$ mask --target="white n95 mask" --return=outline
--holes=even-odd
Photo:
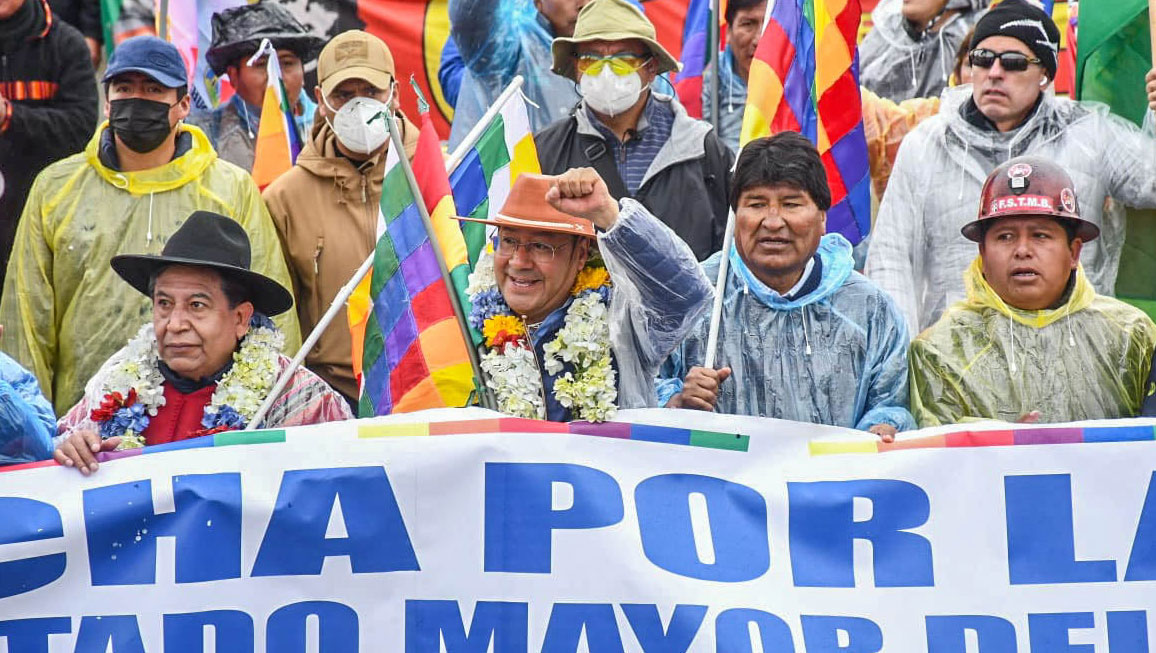
[[[616,75],[609,66],[604,66],[597,76],[583,74],[579,81],[581,93],[586,102],[595,112],[613,117],[630,109],[637,101],[643,89],[641,78],[637,71],[626,75]]]
[[[340,142],[351,151],[363,154],[368,154],[380,148],[390,136],[385,120],[390,118],[392,114],[387,104],[372,98],[356,97],[347,102],[336,112],[330,125]],[[327,101],[326,106],[332,111]]]

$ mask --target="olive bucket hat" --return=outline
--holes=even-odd
[[[636,39],[645,43],[658,63],[658,74],[680,71],[681,65],[657,40],[655,27],[643,13],[626,0],[594,0],[582,8],[578,16],[573,36],[555,38],[552,44],[553,72],[577,81],[576,57],[577,45],[594,41],[617,41]]]

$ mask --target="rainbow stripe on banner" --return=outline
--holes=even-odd
[[[826,169],[832,197],[832,205],[827,213],[828,231],[841,233],[853,244],[859,243],[870,231],[870,175],[859,88],[859,66],[856,40],[861,14],[859,0],[782,0],[774,3],[751,65],[748,96],[740,139],[741,144],[782,131],[799,131],[815,143]]]
[[[429,422],[370,424],[358,424],[356,432],[359,439],[390,437],[403,437],[516,433],[551,433],[603,437],[633,441],[680,445],[732,451],[744,453],[749,450],[749,435],[629,423],[601,423],[579,422],[561,423],[510,417],[499,418]],[[283,428],[264,430],[227,432],[152,446],[95,454],[97,462],[104,462],[141,455],[184,450],[241,445],[251,445],[286,442],[286,432]],[[49,460],[0,467],[0,473],[56,465],[54,460]]]
[[[845,441],[813,441],[808,444],[811,455],[883,453],[896,450],[1009,446],[1147,441],[1156,441],[1156,425],[1127,425],[1100,427],[1050,427],[997,430],[969,430],[903,440],[887,443],[877,440]]]
[[[602,423],[580,422],[561,423],[519,418],[497,418],[491,419],[419,423],[373,424],[358,426],[358,438],[403,437],[494,433],[553,433],[591,436],[746,452],[749,447],[749,436],[735,433],[727,433],[619,422],[606,422]]]

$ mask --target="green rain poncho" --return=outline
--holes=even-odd
[[[205,134],[196,127],[181,127],[191,138],[192,147],[163,166],[139,172],[119,172],[103,165],[99,156],[103,124],[84,151],[47,167],[36,179],[20,221],[0,304],[0,324],[4,325],[2,349],[32,372],[59,415],[65,413],[82,395],[86,381],[151,318],[151,302],[125,282],[110,268],[113,255],[130,253],[159,254],[167,240],[194,210],[210,210],[235,218],[245,229],[251,241],[252,269],[291,287],[276,231],[255,184],[245,171],[218,159]],[[293,354],[301,343],[296,310],[291,310],[273,320],[286,336],[285,350]]]
[[[1041,412],[1042,423],[1136,416],[1139,410],[1156,338],[1156,325],[1141,311],[1113,298],[1097,295],[1079,266],[1070,296],[1064,304],[1054,309],[1034,311],[1019,310],[1005,304],[984,279],[978,257],[966,271],[967,299],[952,306],[937,323],[915,338],[910,349],[911,410],[922,428],[974,419],[993,419],[1013,421],[1034,410]]]

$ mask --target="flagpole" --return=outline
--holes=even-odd
[[[253,430],[263,421],[274,402],[284,389],[298,368],[315,345],[328,326],[340,311],[345,309],[345,304],[358,285],[373,267],[374,255],[372,251],[370,256],[364,261],[346,285],[342,287],[326,312],[304,342],[293,359],[266,396],[258,411],[246,426],[245,430]]]
[[[481,403],[486,406],[486,398],[490,395],[486,391],[485,378],[482,374],[478,352],[472,345],[473,339],[465,314],[449,272],[420,187],[418,184],[409,160],[405,155],[405,147],[395,119],[386,119],[392,146],[399,155],[397,159],[404,173],[427,233],[457,322],[463,339],[463,344],[468,353]]]
[[[725,292],[729,275],[729,256],[733,243],[736,218],[734,210],[730,208],[725,229],[718,272],[715,287],[715,294],[709,326],[707,346],[704,361],[704,367],[713,370],[717,356],[717,346]],[[737,166],[738,159],[742,152],[742,144],[730,171],[732,178]]]
[[[168,27],[167,23],[169,12],[169,8],[170,0],[159,0],[159,9],[157,15],[158,20],[157,23],[158,37],[167,41],[168,39]]]
[[[510,97],[515,93],[519,91],[524,82],[524,78],[518,74],[509,84],[471,129],[446,161],[446,169],[448,173],[452,173],[478,141]]]
[[[708,338],[705,355],[704,366],[709,369],[714,369],[724,296],[729,272],[729,254],[733,241],[735,225],[735,214],[731,209],[728,214],[715,289],[715,293],[708,333]]]
[[[709,32],[707,40],[708,48],[708,62],[712,72],[709,89],[712,125],[717,135],[719,129],[720,121],[719,92],[719,35],[721,30],[720,11],[720,0],[710,0],[710,17]]]
[[[1156,0],[1148,0],[1148,12],[1151,43],[1151,59],[1153,67],[1156,68]]]

